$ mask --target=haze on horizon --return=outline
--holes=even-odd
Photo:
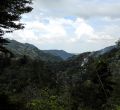
[[[93,51],[98,50],[111,45],[114,45],[116,41],[120,38],[120,11],[119,13],[120,7],[120,0],[103,0],[105,1],[99,0],[33,0],[33,10],[31,13],[23,15],[21,20],[25,25],[25,29],[16,31],[10,34],[5,35],[5,37],[16,40],[23,43],[28,43],[33,44],[42,50],[56,49],[60,50],[64,50],[71,53],[79,53],[87,51]]]

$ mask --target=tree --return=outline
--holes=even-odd
[[[95,98],[94,98],[96,102],[94,103],[92,107],[95,108],[97,107],[98,108],[103,110],[106,106],[107,102],[110,97],[113,90],[114,81],[113,83],[112,78],[113,78],[109,67],[108,62],[103,59],[104,60],[98,60],[95,65],[96,65],[95,68],[96,69],[94,74],[94,71],[93,74],[92,80],[95,88],[94,89],[96,90],[94,94],[95,96]]]
[[[40,97],[39,98],[30,100],[27,104],[27,106],[28,110],[65,110],[64,105],[65,104],[61,103],[60,97],[56,95],[53,94],[51,89],[45,88],[46,89],[41,89],[40,92]]]
[[[15,30],[19,29],[23,29],[24,28],[23,24],[19,22],[18,24],[17,20],[18,22],[21,18],[21,15],[25,13],[27,13],[31,11],[32,11],[32,7],[31,7],[28,5],[32,3],[32,1],[30,0],[0,0],[0,51],[5,52],[3,53],[8,52],[8,50],[2,46],[8,43],[9,42],[2,37],[5,33],[12,32]]]
[[[19,29],[23,29],[24,27],[22,23],[15,22],[18,21],[22,18],[21,17],[22,14],[30,12],[32,9],[32,8],[28,5],[32,3],[31,0],[0,0],[0,36],[1,36],[8,32],[13,32],[15,30]]]
[[[8,60],[6,56],[9,52],[10,55],[12,53],[8,51],[4,46],[5,45],[10,42],[7,41],[7,40],[2,37],[5,33],[12,32],[15,30],[19,29],[23,29],[24,27],[22,23],[18,22],[21,18],[21,15],[25,13],[27,13],[31,11],[32,11],[32,7],[28,6],[33,2],[30,0],[0,0],[0,75],[5,65],[8,64]],[[5,94],[5,98],[3,94],[0,94],[0,110],[4,110],[2,109],[9,110],[18,110],[20,109],[25,110],[19,106],[22,106],[19,104],[13,104],[9,103],[8,98],[8,96],[7,98]],[[4,56],[6,57],[3,57]]]
[[[12,55],[11,51],[10,53],[9,50],[8,50],[3,46],[8,44],[6,43],[10,43],[5,39],[4,40],[1,36],[0,39],[0,51],[3,52],[4,52],[5,56],[8,52],[9,53]]]
[[[113,84],[112,78],[113,78],[109,67],[108,62],[103,59],[93,59],[92,62],[88,62],[91,64],[87,67],[86,68],[86,72],[83,74],[81,76],[83,80],[77,82],[71,90],[72,104],[72,110],[79,110],[79,108],[83,108],[85,109],[90,108],[92,110],[103,110],[107,107],[108,103],[108,99],[109,99],[112,93],[113,89]]]
[[[116,43],[117,47],[120,48],[120,38]]]

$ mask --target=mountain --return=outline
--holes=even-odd
[[[65,60],[66,60],[71,57],[75,55],[73,54],[65,52],[67,51],[61,50],[44,50],[45,53],[49,53],[55,56],[58,56]]]
[[[21,43],[14,40],[11,40],[7,39],[10,43],[7,44],[9,45],[5,45],[6,48],[13,53],[16,57],[20,57],[25,55],[31,58],[32,59],[40,59],[46,61],[62,61],[62,58],[58,56],[53,55],[48,53],[46,53],[43,51],[34,46],[34,45],[26,43]]]
[[[25,55],[33,59],[40,59],[46,61],[59,61],[66,60],[70,61],[68,60],[72,60],[75,61],[73,60],[78,59],[78,62],[80,58],[81,59],[79,63],[81,62],[82,64],[80,65],[83,65],[83,62],[88,60],[87,59],[87,58],[92,57],[98,57],[102,55],[107,54],[113,50],[115,50],[117,48],[114,44],[114,46],[110,46],[100,50],[92,52],[88,52],[82,53],[78,55],[75,55],[67,52],[63,50],[41,50],[34,46],[34,45],[26,43],[21,43],[14,40],[12,40],[6,39],[11,43],[7,43],[9,44],[4,46],[10,51],[17,57],[23,56]]]
[[[91,55],[95,57],[97,57],[108,53],[117,48],[117,46],[115,45],[111,46],[110,46],[100,50],[93,52],[91,52]]]
[[[52,55],[42,51],[38,49],[34,46],[29,44],[24,44],[14,41],[10,41],[11,43],[6,47],[11,49],[13,53],[17,56],[25,55],[29,55],[32,59],[13,59],[15,58],[10,59],[1,57],[0,62],[0,97],[2,100],[2,105],[6,105],[14,104],[21,107],[26,110],[36,110],[37,107],[43,110],[46,108],[53,110],[111,110],[119,110],[120,104],[120,46],[112,46],[93,52],[85,52],[67,59],[68,60],[63,60],[59,62],[51,62],[51,63],[44,61],[38,60],[34,60],[34,58],[38,57],[47,59],[49,57],[41,56],[41,52],[44,55]],[[6,99],[10,99],[7,102]]]
[[[70,69],[75,68],[77,71],[77,68],[82,67],[87,64],[88,64],[89,61],[91,61],[91,59],[96,59],[94,60],[101,58],[105,58],[106,59],[110,57],[114,57],[115,56],[114,53],[116,54],[119,50],[117,46],[115,45],[111,46],[110,46],[100,50],[91,52],[85,52],[78,55],[75,55],[71,57],[66,61],[64,63],[66,68],[64,69],[68,68],[68,69],[72,68]],[[63,66],[62,68],[64,68]]]

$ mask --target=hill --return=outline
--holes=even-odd
[[[2,103],[7,106],[19,105],[23,110],[34,110],[38,109],[45,110],[98,110],[119,110],[120,104],[120,46],[116,45],[112,46],[93,52],[85,52],[67,59],[68,60],[63,60],[59,62],[49,62],[45,60],[36,60],[33,58],[19,57],[18,59],[10,58],[0,58],[0,98],[2,98]],[[15,49],[23,49],[19,51],[22,52],[27,45],[30,49],[30,51],[34,50],[33,45],[27,44],[21,44]],[[32,52],[32,56],[34,56],[34,52]],[[19,108],[14,110],[20,110]],[[18,47],[23,45],[23,47]]]
[[[63,61],[61,60],[63,59],[58,56],[53,55],[48,53],[46,53],[43,51],[34,46],[34,45],[26,43],[21,43],[14,40],[11,40],[7,39],[10,43],[7,44],[9,45],[5,45],[6,48],[13,53],[16,57],[20,57],[25,55],[26,56],[30,57],[32,59],[40,59],[46,61]]]
[[[63,50],[44,50],[45,53],[49,53],[55,56],[59,56],[60,57],[64,60],[66,60],[71,57],[75,55],[70,53],[69,53]]]

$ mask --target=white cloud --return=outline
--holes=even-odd
[[[49,16],[62,17],[72,15],[79,17],[91,17],[95,16],[104,17],[118,18],[120,17],[120,12],[119,14],[120,6],[120,1],[118,0],[103,0],[105,1],[97,0],[51,0],[53,1],[47,0],[36,0],[35,4],[34,8],[35,6],[36,11],[41,12],[45,13],[43,14]]]
[[[41,49],[62,49],[66,50],[70,52],[80,52],[85,51],[84,49],[82,50],[76,46],[80,46],[84,45],[86,48],[87,51],[90,47],[87,49],[87,45],[89,44],[94,45],[104,45],[103,47],[114,43],[112,42],[115,41],[114,37],[111,36],[115,34],[113,33],[109,34],[110,30],[111,31],[109,27],[106,27],[104,32],[96,32],[96,30],[91,25],[87,23],[87,21],[81,18],[77,18],[76,20],[72,20],[63,18],[56,18],[48,17],[43,19],[47,19],[47,23],[41,22],[43,21],[26,22],[26,28],[23,30],[21,30],[17,31],[10,35],[5,36],[8,37],[12,39],[15,39],[23,43],[30,43],[35,45]],[[70,26],[68,27],[74,30],[72,30],[66,31],[66,26]],[[96,46],[96,50],[97,49],[100,48]],[[91,51],[92,50],[93,47],[91,47]],[[94,50],[95,48],[93,49]]]
[[[78,40],[82,37],[87,36],[92,37],[96,36],[94,34],[94,29],[83,20],[79,19],[76,20],[76,26],[77,24],[76,28],[77,26],[75,33],[77,37],[76,41],[77,40]],[[89,39],[89,38],[88,37],[88,39]]]
[[[64,24],[63,26],[64,21],[61,19],[62,20],[58,19],[54,20],[51,18],[50,17],[49,22],[48,24],[44,24],[44,23],[38,21],[32,22],[26,22],[26,29],[17,31],[12,34],[11,35],[7,35],[7,37],[9,36],[9,38],[18,40],[19,41],[24,43],[25,42],[34,43],[36,45],[44,43],[50,43],[59,42],[68,38],[66,38],[67,36],[67,34],[64,28]]]
[[[92,50],[96,50],[102,48],[106,46],[113,45],[115,41],[119,38],[120,38],[120,26],[119,28],[120,22],[120,12],[119,14],[120,6],[120,1],[118,0],[103,0],[105,1],[99,0],[36,0],[33,6],[33,12],[24,15],[22,21],[26,24],[25,27],[27,27],[23,30],[16,31],[12,34],[6,35],[6,37],[17,40],[24,43],[31,43],[35,45],[41,49],[62,49],[66,50],[70,52],[80,52]],[[74,18],[70,18],[71,15]]]

